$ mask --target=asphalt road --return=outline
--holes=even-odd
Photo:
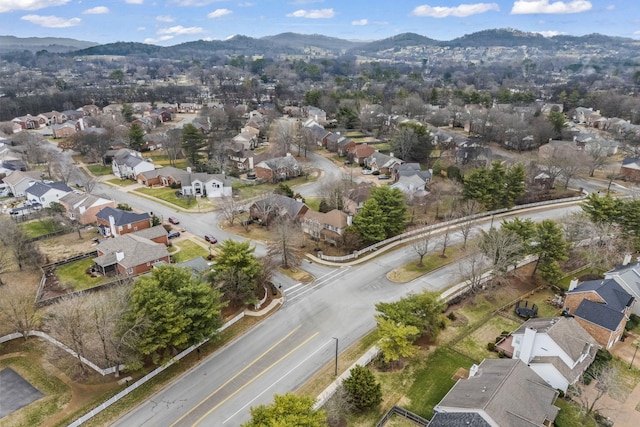
[[[365,264],[328,270],[313,264],[304,266],[325,274],[308,285],[290,284],[285,291],[285,304],[278,312],[205,360],[200,364],[116,422],[114,426],[237,426],[250,419],[249,407],[272,402],[272,394],[282,394],[296,389],[320,368],[333,360],[335,352],[335,336],[339,341],[339,351],[351,345],[374,327],[375,303],[382,301],[394,301],[408,293],[424,290],[441,290],[461,280],[460,264],[454,263],[406,284],[395,284],[386,279],[386,274],[394,268],[417,256],[409,246],[382,255]],[[520,216],[540,220],[544,218],[558,218],[579,208],[575,205],[547,211],[540,211]],[[454,235],[452,241],[460,240],[460,236]],[[486,222],[481,226],[487,228],[490,224]]]

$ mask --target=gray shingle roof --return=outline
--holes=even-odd
[[[131,268],[149,262],[153,262],[169,255],[165,245],[157,243],[131,233],[114,238],[105,240],[97,246],[97,250],[104,254],[93,259],[96,264],[104,267],[119,263],[125,268]],[[116,254],[119,250],[124,253],[124,258],[117,263]]]
[[[125,225],[141,221],[150,219],[152,217],[147,213],[142,213],[142,214],[110,207],[105,207],[99,211],[96,215],[97,218],[109,222],[109,217],[113,215],[115,225],[118,226]]]
[[[624,317],[624,313],[612,310],[604,304],[595,302],[585,299],[584,299],[575,311],[574,316],[581,318],[611,331],[615,331]]]
[[[602,303],[598,302],[594,302],[585,298],[580,304],[573,315],[574,315],[611,331],[615,331],[624,317],[624,313],[625,309],[633,304],[634,298],[628,293],[613,279],[606,279],[602,280],[587,281],[582,283],[567,294],[576,294],[588,292],[596,293],[605,301]]]
[[[429,427],[489,427],[492,426],[477,413],[471,412],[461,412],[449,413],[441,412],[434,415],[429,423]]]
[[[470,378],[458,381],[454,386],[435,408],[436,412],[452,412],[449,408],[454,408],[458,412],[467,408],[471,412],[485,411],[497,425],[515,427],[542,426],[545,419],[554,420],[559,409],[553,405],[557,395],[557,391],[548,386],[536,373],[520,360],[516,359],[485,359],[479,366],[478,373]]]
[[[46,184],[41,182],[38,182],[29,187],[26,191],[30,194],[36,197],[40,197],[52,190],[56,190],[64,192],[69,193],[73,191],[72,189],[62,182],[55,182],[50,184]]]

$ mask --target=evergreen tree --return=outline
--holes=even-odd
[[[394,236],[404,231],[407,220],[407,209],[402,191],[397,188],[392,188],[388,186],[383,186],[372,189],[369,200],[374,199],[382,211],[383,219],[383,224],[386,238]]]
[[[363,205],[361,211],[353,218],[353,225],[358,232],[362,241],[366,244],[372,244],[384,240],[386,237],[385,226],[385,217],[383,212],[379,205],[377,200],[373,198],[369,198]]]
[[[196,127],[193,124],[189,123],[183,127],[182,138],[182,146],[186,157],[190,165],[195,166],[199,165],[200,161],[200,157],[199,150],[205,146],[206,144],[204,137]]]
[[[377,407],[382,401],[382,395],[381,386],[371,371],[367,368],[357,364],[350,372],[350,376],[343,380],[342,384],[347,394],[349,400],[355,409],[362,411]]]
[[[219,253],[216,260],[215,272],[211,275],[215,283],[220,283],[222,291],[233,301],[248,304],[256,301],[256,294],[257,286],[256,279],[260,274],[262,269],[262,265],[258,259],[254,256],[255,247],[251,248],[249,241],[241,242],[235,241],[231,239],[226,239],[219,247]]]
[[[144,143],[144,130],[139,124],[135,123],[130,126],[128,134],[129,140],[129,147],[134,150],[138,152],[142,150]]]

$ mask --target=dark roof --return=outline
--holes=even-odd
[[[627,292],[613,279],[606,279],[602,280],[586,281],[568,293],[572,294],[584,292],[596,292],[605,302],[605,303],[610,309],[621,312],[632,304],[635,299]]]
[[[600,326],[611,331],[615,331],[624,317],[624,313],[613,310],[603,303],[599,303],[584,299],[573,314],[578,317]]]
[[[147,213],[142,213],[142,214],[110,207],[105,207],[96,214],[96,218],[109,222],[109,217],[113,216],[115,226],[125,225],[141,221],[150,219],[152,217]]]
[[[73,191],[72,189],[62,182],[54,182],[49,184],[41,183],[43,182],[38,182],[29,187],[26,191],[30,194],[36,197],[40,197],[52,190],[57,190],[62,191],[66,193],[69,193]]]
[[[466,413],[447,413],[442,412],[438,413],[435,413],[430,422],[429,421],[429,427],[489,427],[492,426],[482,418],[482,416],[477,413],[472,412]]]
[[[211,270],[211,268],[207,262],[202,256],[181,262],[176,264],[176,266],[183,267],[190,269],[194,275],[200,275]]]
[[[269,210],[271,208],[277,207],[287,213],[291,219],[295,219],[301,211],[306,205],[299,201],[283,195],[275,194],[270,194],[269,196],[254,203],[260,210],[265,211]]]

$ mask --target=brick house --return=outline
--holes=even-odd
[[[96,214],[96,221],[102,235],[106,237],[113,236],[113,237],[135,232],[152,227],[152,217],[147,213],[137,213],[110,207],[105,207]]]
[[[583,328],[605,349],[610,349],[623,335],[627,321],[632,311],[635,301],[634,297],[627,292],[613,279],[607,279],[588,281],[578,284],[575,278],[571,283],[564,302],[565,310],[568,315],[573,315]]]
[[[60,198],[59,203],[65,207],[66,213],[71,220],[75,220],[84,225],[97,223],[96,215],[99,211],[106,207],[116,208],[116,204],[115,201],[88,194],[82,194],[70,193]]]
[[[623,179],[630,181],[635,182],[640,180],[640,159],[638,158],[627,157],[623,159],[622,164],[620,170],[620,174]]]
[[[345,228],[352,224],[352,215],[336,209],[324,213],[307,210],[301,219],[301,227],[303,232],[318,240],[325,241],[336,245],[340,240]]]
[[[275,182],[282,181],[300,176],[302,173],[302,168],[295,158],[289,153],[284,157],[279,157],[266,160],[260,162],[255,165],[254,170],[258,179],[262,179],[268,182]]]
[[[170,263],[170,257],[165,244],[157,242],[144,236],[144,234],[151,235],[150,233],[156,229],[158,235],[163,231],[166,240],[166,230],[161,226],[157,226],[137,233],[133,233],[102,241],[97,247],[98,256],[93,259],[97,271],[104,275],[136,276],[150,271],[154,265],[161,263]]]
[[[51,128],[54,139],[64,138],[68,138],[77,133],[77,130],[75,124],[70,122],[64,122],[66,123],[52,125]]]
[[[169,187],[174,186],[179,186],[184,195],[191,195],[211,198],[228,197],[232,196],[232,188],[230,180],[223,174],[193,173],[188,169],[184,170],[173,167],[165,167],[159,169],[143,172],[137,175],[138,182],[149,186],[158,185]]]
[[[293,199],[289,197],[277,194],[270,194],[269,196],[253,203],[249,209],[251,218],[267,224],[278,217],[285,218],[294,221],[300,220],[309,210],[308,206],[300,201]]]

